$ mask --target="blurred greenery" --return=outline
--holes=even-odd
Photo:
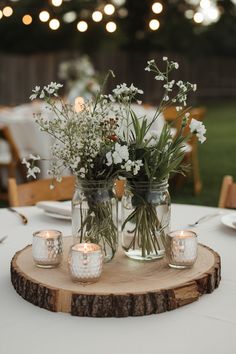
[[[182,189],[175,193],[172,190],[172,202],[177,203],[181,203],[201,205],[212,206],[217,206],[222,179],[224,175],[228,174],[233,176],[236,181],[236,104],[232,102],[217,103],[206,105],[207,110],[205,122],[204,122],[207,128],[207,140],[204,144],[199,146],[199,154],[201,175],[203,186],[202,192],[198,195],[194,197],[193,190],[193,184],[191,180],[186,183]]]

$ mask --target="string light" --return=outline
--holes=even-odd
[[[124,18],[128,16],[128,10],[125,8],[120,8],[118,11],[118,15],[122,18]]]
[[[2,12],[5,17],[10,17],[13,13],[13,9],[9,6],[7,6],[3,8]]]
[[[93,21],[98,22],[100,22],[102,20],[103,16],[101,12],[99,11],[94,11],[92,15],[92,17]]]
[[[126,0],[112,0],[113,4],[117,6],[121,6],[124,5],[124,4]]]
[[[111,33],[115,32],[117,28],[117,26],[115,22],[111,21],[107,23],[106,26],[106,30]]]
[[[39,15],[39,18],[41,22],[47,22],[49,20],[50,16],[50,15],[47,11],[43,10],[45,11],[41,11]]]
[[[198,12],[195,13],[193,18],[196,23],[202,23],[204,19],[204,17],[202,13]]]
[[[108,5],[105,5],[104,9],[104,13],[107,15],[111,15],[115,12],[115,8],[114,5],[110,4],[106,4]]]
[[[52,30],[57,30],[60,26],[60,24],[59,20],[55,19],[52,19],[51,21],[50,19],[49,26]]]
[[[3,14],[1,10],[0,11],[0,20],[3,16]]]
[[[149,25],[150,29],[154,31],[155,31],[156,29],[157,31],[160,26],[160,22],[156,19],[152,19],[151,21],[150,19]]]
[[[152,11],[156,14],[157,14],[161,13],[163,9],[163,5],[159,2],[154,2],[156,3],[153,3],[152,7]]]
[[[62,5],[62,0],[52,0],[52,5],[56,7],[58,7]]]
[[[31,15],[27,14],[23,16],[22,20],[23,24],[28,25],[30,25],[32,23],[32,19]]]
[[[186,10],[185,13],[185,17],[189,19],[193,19],[194,13],[194,11],[190,9],[188,10]]]
[[[64,22],[68,23],[72,23],[77,17],[77,15],[75,11],[71,11],[66,13],[63,15],[63,18]]]
[[[79,21],[77,25],[77,27],[78,31],[83,32],[87,31],[88,27],[88,25],[86,21]]]
[[[200,3],[200,7],[203,9],[207,9],[211,7],[211,3],[210,0],[201,0]]]

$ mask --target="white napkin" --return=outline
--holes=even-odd
[[[72,212],[71,211],[71,202],[66,202],[48,201],[41,201],[36,204],[37,207],[44,210],[44,211],[61,215],[66,216],[71,216]]]

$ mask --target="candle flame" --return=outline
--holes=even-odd
[[[74,106],[75,112],[79,113],[80,112],[84,110],[84,105],[85,101],[84,101],[83,97],[79,97],[81,96],[77,97],[76,97]]]

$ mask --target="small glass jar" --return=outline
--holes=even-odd
[[[56,230],[41,230],[33,233],[32,253],[34,262],[35,262],[36,266],[43,268],[53,268],[57,266],[61,263],[62,259],[63,252],[62,233]]]
[[[166,256],[169,266],[173,268],[182,269],[189,268],[193,266],[196,261],[197,257],[198,244],[197,240],[197,236],[195,232],[186,230],[173,231],[168,234],[166,240]]]
[[[145,182],[137,182],[129,181],[126,186],[124,195],[122,199],[122,246],[127,256],[133,259],[143,261],[149,261],[156,260],[163,257],[165,253],[165,239],[166,235],[169,231],[170,215],[170,197],[168,191],[168,181],[166,180],[161,183]]]
[[[85,283],[89,283],[96,282],[100,277],[102,270],[103,258],[102,254],[101,247],[95,244],[87,243],[79,243],[72,246],[70,250],[69,255],[68,261],[70,273],[73,281]]]
[[[72,227],[73,243],[90,243],[99,244],[101,247],[104,259],[105,262],[110,261],[114,256],[117,250],[118,242],[118,203],[113,191],[114,186],[113,181],[97,181],[77,180],[76,187],[72,202]]]

